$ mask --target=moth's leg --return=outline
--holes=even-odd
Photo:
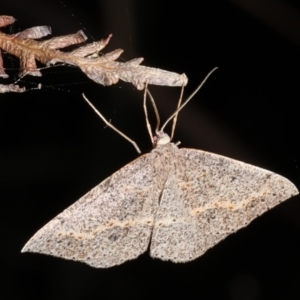
[[[147,107],[146,102],[147,96],[147,92],[151,95],[148,90],[148,82],[146,82],[145,87],[143,101],[143,106],[145,115],[146,125],[150,138],[152,145],[153,146],[154,146],[154,142],[153,135],[150,123],[149,121]],[[150,98],[151,100],[151,97]]]
[[[184,85],[182,85],[180,96],[178,101],[177,110],[176,108],[177,113],[175,115],[173,119],[172,128],[170,139],[171,141],[173,138],[175,129],[177,121],[177,120],[179,109],[181,105],[184,89]]]
[[[96,113],[104,122],[106,125],[115,131],[119,134],[124,138],[130,142],[135,148],[140,155],[141,152],[139,148],[135,142],[126,135],[119,130],[115,127],[109,122],[105,119],[103,115],[98,111],[92,103],[88,100],[84,94],[82,94],[82,95],[85,100],[91,107]]]
[[[159,131],[160,121],[160,119],[159,115],[158,110],[153,97],[149,90],[147,88],[147,92],[151,101],[155,114],[157,122],[155,130],[156,135]]]

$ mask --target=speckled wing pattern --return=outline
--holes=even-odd
[[[158,212],[155,220],[150,251],[151,256],[176,262],[186,262],[197,258],[220,241],[230,234],[247,225],[255,218],[274,206],[298,193],[297,188],[287,179],[277,174],[248,164],[215,154],[193,149],[176,149],[173,154],[173,167],[170,171],[163,191]]]
[[[279,175],[235,160],[199,150],[189,149],[178,149],[175,144],[170,143],[153,149],[151,153],[141,156],[118,171],[97,186],[47,224],[31,238],[22,251],[38,252],[83,262],[95,267],[110,267],[134,258],[146,251],[150,242],[150,256],[177,262],[185,262],[195,259],[231,233],[248,224],[256,217],[274,206],[298,193],[297,189],[290,181]]]
[[[155,213],[158,208],[158,201],[163,185],[162,179],[164,174],[159,166],[153,162],[155,154],[149,153],[138,158],[109,177],[48,223],[33,236],[23,248],[21,252],[36,252],[84,262],[94,267],[108,267],[120,264],[136,257],[147,250],[153,226]]]

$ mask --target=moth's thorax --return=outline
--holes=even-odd
[[[175,160],[176,160],[179,154],[180,149],[173,143],[169,143],[165,144],[159,145],[152,150],[151,153],[154,153],[156,157],[155,161],[159,162],[160,165],[163,165],[162,164],[167,166],[173,163],[171,162]]]
[[[150,154],[151,154],[152,158],[151,158],[153,170],[153,172],[155,175],[155,179],[157,183],[157,185],[163,187],[170,173],[174,173],[176,168],[177,163],[176,161],[179,155],[179,151],[180,151],[177,146],[173,143],[168,143],[164,145],[160,145],[153,149]]]
[[[161,158],[162,161],[165,161],[166,164],[169,164],[172,160],[177,159],[179,149],[178,148],[176,144],[172,143],[170,138],[168,134],[164,133],[163,131],[159,131],[157,134],[155,141],[155,147],[152,151],[152,152],[156,152]]]

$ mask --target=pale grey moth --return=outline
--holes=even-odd
[[[164,125],[161,130],[156,132],[155,148],[149,153],[141,156],[116,172],[94,188],[48,223],[33,236],[23,248],[22,252],[35,252],[83,262],[97,268],[107,268],[135,258],[147,250],[150,243],[150,257],[177,262],[188,262],[200,256],[230,234],[247,225],[258,216],[285,200],[299,193],[297,188],[287,179],[277,174],[239,161],[201,150],[178,148],[163,131]],[[186,104],[190,97],[181,108]]]

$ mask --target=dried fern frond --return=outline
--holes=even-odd
[[[140,65],[144,58],[137,58],[125,63],[116,61],[124,50],[118,49],[109,53],[99,56],[99,52],[106,46],[112,36],[111,34],[106,38],[99,41],[82,46],[72,51],[64,52],[57,50],[68,46],[84,42],[87,38],[82,31],[78,31],[77,33],[53,38],[41,41],[36,40],[51,34],[51,28],[47,26],[37,26],[12,35],[6,34],[0,31],[0,48],[8,53],[17,57],[20,59],[20,69],[19,76],[26,74],[34,76],[42,76],[36,65],[36,60],[48,66],[57,63],[65,63],[77,66],[90,78],[97,83],[104,85],[111,85],[117,83],[119,79],[131,83],[139,89],[143,89],[146,83],[155,85],[176,86],[185,86],[188,80],[185,74],[179,74],[163,70]],[[0,27],[7,26],[15,21],[14,17],[6,16],[0,16]],[[0,51],[0,77],[7,78],[8,76],[3,67],[3,60]]]

